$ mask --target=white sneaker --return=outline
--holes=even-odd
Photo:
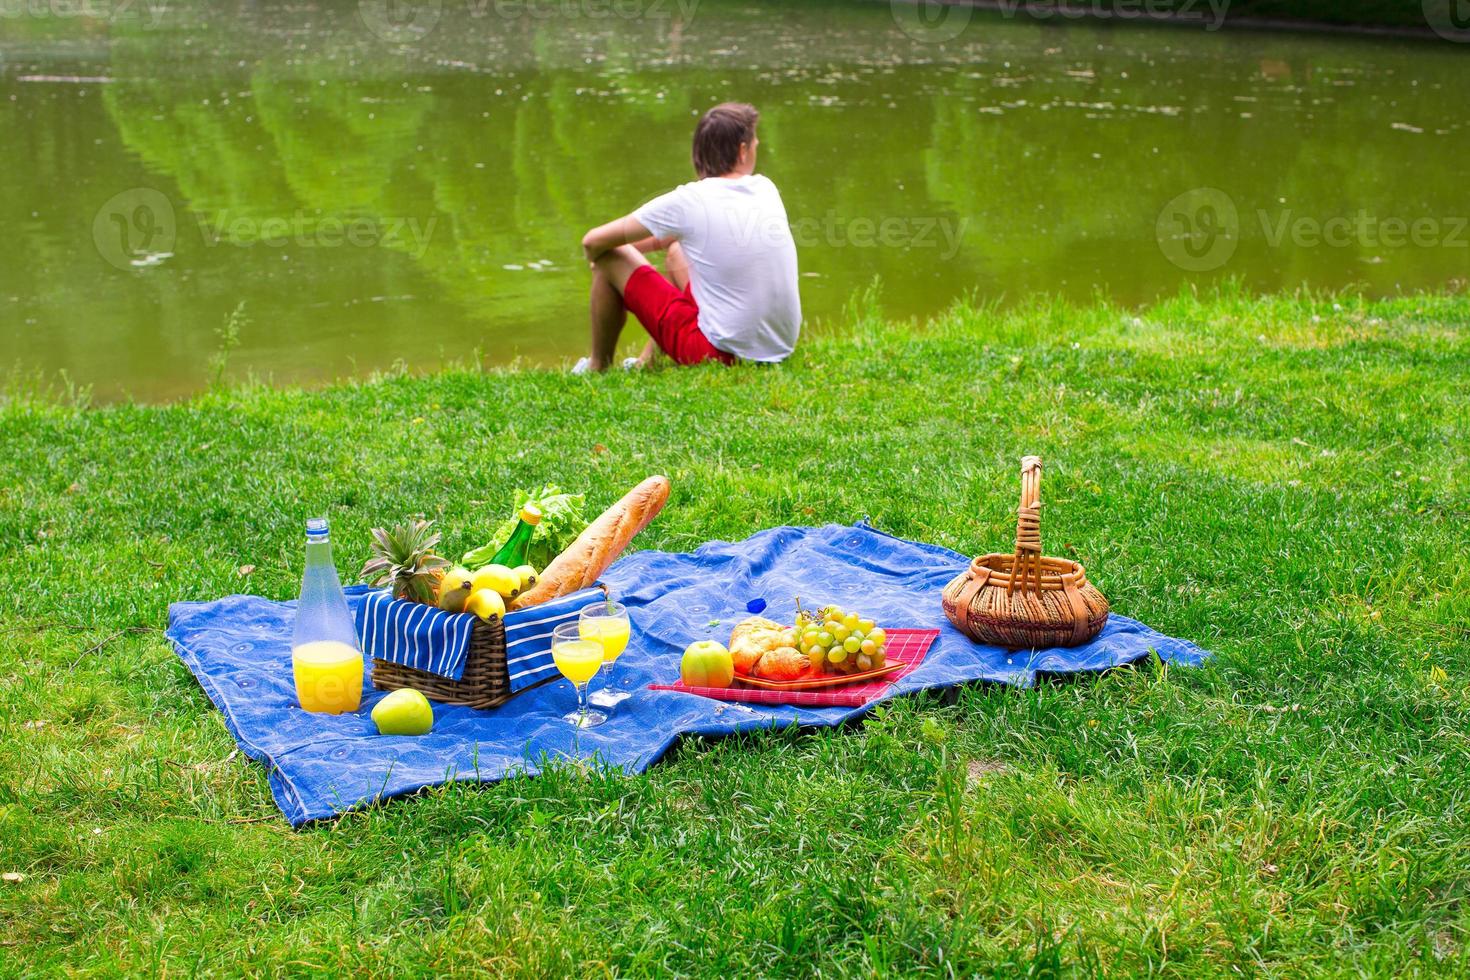
[[[636,370],[641,368],[640,358],[635,356],[631,356],[626,358],[621,362],[621,366],[624,371]]]
[[[571,375],[583,375],[591,372],[592,368],[592,363],[590,357],[583,355],[574,365],[570,370]]]

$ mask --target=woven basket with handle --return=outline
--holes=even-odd
[[[977,642],[1013,649],[1034,649],[1082,645],[1097,636],[1109,616],[1109,603],[1087,579],[1083,566],[1072,560],[1042,556],[1039,522],[1041,461],[1037,456],[1024,456],[1021,465],[1022,488],[1014,554],[990,553],[975,558],[968,569],[952,580],[943,592],[943,609],[953,625]]]

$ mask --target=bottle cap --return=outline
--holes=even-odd
[[[313,517],[306,520],[306,529],[308,538],[326,538],[329,533],[328,520],[324,517]]]
[[[519,517],[529,525],[538,525],[542,518],[542,513],[536,505],[528,503],[523,508]]]

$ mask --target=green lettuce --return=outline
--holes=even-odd
[[[585,494],[565,494],[556,485],[545,485],[539,492],[533,493],[517,488],[513,513],[498,526],[487,543],[466,553],[461,560],[465,568],[476,569],[488,563],[509,538],[517,524],[520,512],[527,503],[535,503],[542,512],[542,519],[535,529],[527,560],[540,572],[587,527],[588,521],[584,514]]]

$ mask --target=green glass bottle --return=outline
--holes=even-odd
[[[497,551],[489,564],[500,564],[512,569],[527,563],[527,557],[536,526],[541,522],[542,514],[534,504],[527,503],[521,512],[519,522],[504,545]]]

